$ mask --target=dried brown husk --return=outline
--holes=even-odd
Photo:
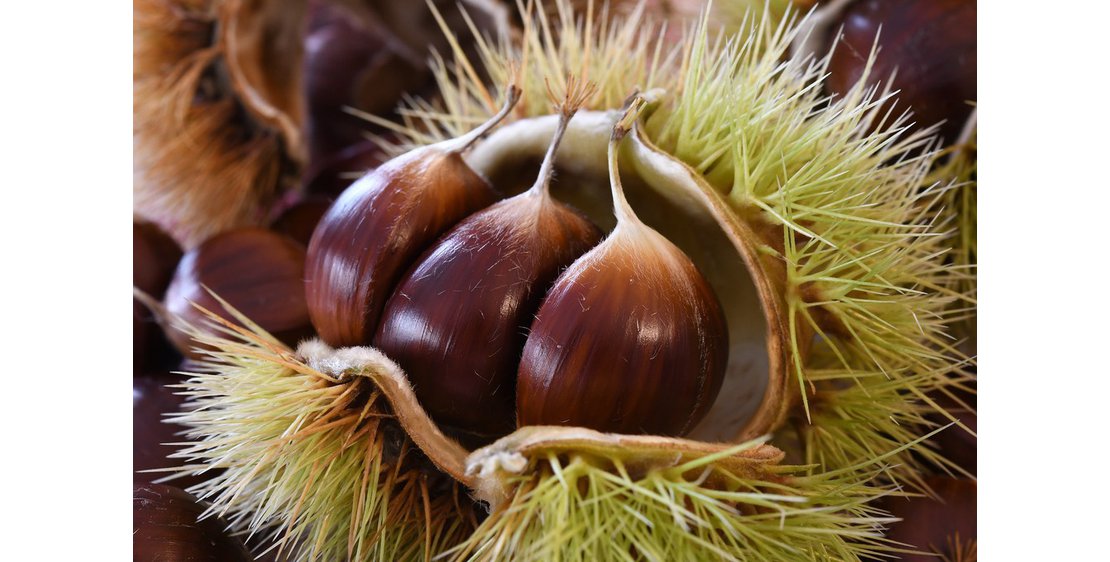
[[[276,3],[200,0],[136,0],[134,11],[134,212],[161,225],[187,250],[215,233],[234,227],[261,224],[269,205],[279,193],[301,157],[296,76],[281,72],[290,57],[296,65],[300,33],[297,15],[304,3]]]
[[[300,171],[309,161],[307,110],[302,63],[308,1],[272,2],[261,0],[137,0],[134,9],[134,209],[138,215],[161,225],[187,250],[213,235],[235,227],[264,225],[277,198],[298,188]],[[336,5],[358,17],[391,51],[405,56],[390,58],[361,81],[360,94],[346,104],[376,112],[391,108],[405,91],[427,82],[425,60],[430,48],[447,46],[427,8],[365,0],[336,0]],[[490,1],[472,0],[468,3],[480,28],[494,34],[508,34],[503,7]],[[448,15],[447,25],[457,29],[466,26],[458,10],[445,11]],[[402,69],[388,60],[404,61]],[[344,73],[360,69],[336,69]]]

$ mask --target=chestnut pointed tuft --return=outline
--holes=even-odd
[[[610,176],[618,225],[605,241],[575,262],[558,280],[545,298],[526,341],[517,380],[518,424],[523,425],[577,425],[608,432],[686,435],[705,414],[721,389],[727,358],[727,330],[720,304],[710,286],[688,257],[672,243],[638,219],[624,197],[617,166],[617,147],[644,103],[637,98],[627,116],[618,123],[609,146]]]
[[[552,99],[561,117],[535,184],[527,191],[468,217],[430,248],[407,273],[386,306],[374,345],[399,363],[408,376],[422,405],[439,422],[481,435],[500,436],[514,429],[515,377],[528,326],[542,298],[559,273],[601,240],[601,231],[579,212],[552,198],[549,190],[556,152],[570,119],[595,90],[590,84],[569,79],[565,99]]]

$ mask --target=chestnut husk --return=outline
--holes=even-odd
[[[300,73],[285,71],[300,58],[301,17],[305,2],[276,3],[253,0],[140,0],[134,6],[134,208],[137,215],[161,225],[187,250],[224,229],[264,223],[267,209],[286,188],[305,157],[301,139]]]

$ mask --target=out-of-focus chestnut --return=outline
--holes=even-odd
[[[330,207],[331,199],[320,197],[309,197],[286,208],[271,224],[271,230],[284,235],[306,247],[310,242],[312,234],[320,220]]]
[[[878,35],[878,51],[870,77],[873,82],[885,81],[896,71],[892,87],[897,90],[898,112],[907,108],[913,109],[915,127],[922,128],[944,121],[940,133],[947,143],[954,142],[974,108],[969,104],[977,99],[976,62],[976,0],[859,0],[848,5],[828,30],[833,33],[843,24],[843,40],[837,44],[830,63],[826,86],[832,93],[843,94],[857,82],[864,72],[865,64]]]
[[[133,224],[133,286],[156,299],[161,298],[172,277],[175,268],[182,255],[180,247],[166,234],[153,224],[137,222]],[[136,298],[133,302],[133,371],[138,372],[161,359],[166,346],[153,316]]]
[[[907,562],[934,562],[941,559],[954,560],[965,560],[967,551],[974,552],[977,538],[977,485],[971,480],[946,477],[930,477],[925,481],[938,498],[922,497],[909,498],[889,496],[879,501],[877,506],[903,520],[891,524],[887,535],[889,539],[910,545],[915,549],[932,555],[900,554],[900,559]],[[937,559],[938,554],[947,558]]]
[[[412,90],[427,80],[428,74],[422,53],[397,38],[376,9],[328,0],[309,0],[309,28],[305,39],[303,64],[305,91],[308,112],[307,135],[312,161],[327,158],[362,139],[368,127],[365,121],[349,113],[346,108],[353,107],[372,114],[383,114],[393,109],[404,92]]]
[[[135,482],[149,483],[169,475],[164,472],[142,472],[147,470],[180,467],[187,463],[184,459],[170,459],[169,455],[177,452],[178,448],[165,443],[177,443],[186,441],[186,437],[178,434],[188,428],[180,425],[167,423],[165,414],[179,412],[184,399],[167,385],[174,384],[180,376],[158,373],[133,377],[133,478]],[[185,488],[201,482],[214,474],[203,476],[189,476],[173,479],[173,485]]]
[[[301,339],[311,336],[312,332],[308,317],[303,284],[305,249],[298,243],[282,235],[260,228],[246,228],[226,232],[209,239],[183,257],[167,290],[164,304],[168,311],[203,329],[208,326],[208,320],[192,303],[197,304],[233,322],[238,323],[210,293],[209,289],[255,323],[285,343],[295,346]],[[201,358],[194,348],[197,344],[184,332],[170,328],[168,334],[174,346],[189,358]]]
[[[205,508],[197,499],[178,488],[164,485],[135,483],[133,487],[133,560],[139,562],[247,562],[253,559],[242,542],[226,533],[226,523],[217,517],[210,517],[197,521]]]
[[[306,173],[304,184],[304,191],[309,194],[335,199],[358,179],[384,163],[387,159],[384,151],[374,141],[364,141],[346,148],[332,157],[314,164]]]
[[[932,439],[944,457],[972,474],[977,473],[977,438],[960,427],[954,425],[945,429]],[[974,384],[966,391],[956,388],[950,389],[952,396],[937,393],[934,397],[943,408],[973,432],[977,431],[977,400]],[[946,425],[952,421],[946,416],[934,414],[929,417],[937,424]]]

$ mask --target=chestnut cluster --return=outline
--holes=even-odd
[[[569,79],[566,98],[554,101],[560,121],[533,187],[517,196],[501,200],[495,187],[468,166],[461,154],[510,112],[520,93],[510,86],[502,111],[466,136],[414,150],[388,161],[344,191],[321,221],[310,242],[306,263],[306,290],[309,314],[320,337],[331,346],[373,345],[398,362],[407,374],[420,402],[438,423],[479,439],[504,435],[518,425],[580,425],[604,431],[677,435],[687,433],[708,409],[720,388],[727,354],[724,318],[715,295],[688,257],[667,240],[637,220],[615,187],[619,225],[602,243],[602,231],[580,212],[552,198],[549,187],[559,144],[573,115],[592,93],[592,87]]]

